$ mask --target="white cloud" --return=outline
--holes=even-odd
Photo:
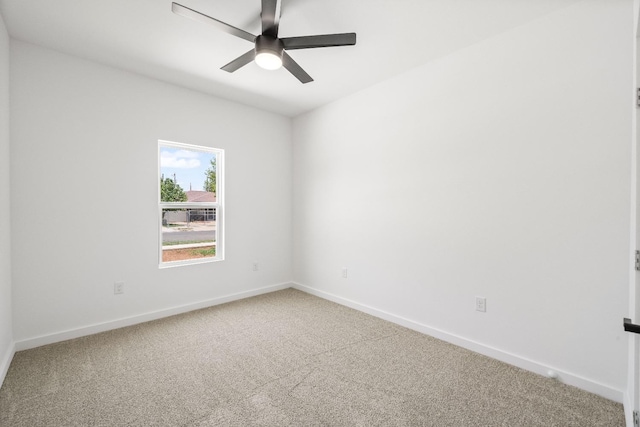
[[[200,155],[200,153],[194,151],[186,150],[178,150],[173,153],[174,157],[183,158],[198,158]]]
[[[161,167],[187,169],[191,169],[200,167],[202,162],[198,159],[199,153],[193,151],[185,150],[167,151],[163,150],[161,153]]]

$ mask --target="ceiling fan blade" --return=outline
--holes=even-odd
[[[172,11],[176,14],[189,18],[193,20],[216,26],[218,29],[251,42],[255,42],[256,36],[252,35],[252,34],[211,17],[174,2],[172,5]]]
[[[313,78],[306,73],[287,53],[283,51],[283,66],[292,74],[303,84],[308,83],[313,81]]]
[[[339,46],[356,45],[356,33],[342,33],[340,34],[333,34],[323,35],[307,36],[283,38],[280,40],[284,43],[284,48],[289,50],[296,49],[302,49]]]
[[[262,0],[262,10],[261,14],[262,26],[262,34],[272,37],[277,38],[279,26],[279,22],[281,11],[281,0]]]
[[[221,69],[230,73],[235,71],[253,61],[255,57],[255,49],[252,49],[224,66]]]

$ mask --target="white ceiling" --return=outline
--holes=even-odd
[[[251,43],[223,32],[213,27],[171,13],[171,0],[0,0],[0,12],[12,37],[196,90],[282,114],[294,116],[353,93],[378,82],[579,1],[571,0],[283,0],[279,35],[283,37],[350,32],[357,32],[357,46],[290,51],[290,55],[316,80],[304,85],[285,70],[265,71],[252,63],[231,74],[219,68],[252,48]],[[260,33],[260,0],[176,0],[179,3],[254,34]]]

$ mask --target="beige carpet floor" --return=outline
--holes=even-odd
[[[16,353],[0,393],[0,426],[408,426],[624,426],[622,405],[359,312],[292,289],[288,289],[198,311]]]

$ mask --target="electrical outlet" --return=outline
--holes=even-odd
[[[258,271],[259,269],[258,262],[253,262],[252,265],[252,271]]]
[[[476,297],[476,311],[482,312],[486,312],[486,298],[484,297]]]
[[[342,278],[345,278],[345,280],[348,276],[348,271],[346,267],[342,269]]]
[[[124,282],[115,282],[114,285],[114,294],[123,294],[124,292]]]

